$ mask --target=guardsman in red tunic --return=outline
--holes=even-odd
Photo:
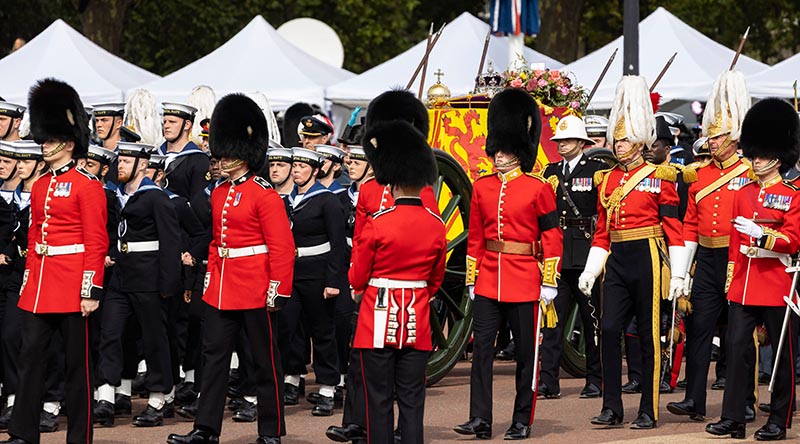
[[[366,131],[365,149],[374,167],[377,180],[383,183],[391,183],[394,205],[368,219],[358,241],[354,246],[349,277],[354,293],[363,294],[353,347],[360,357],[365,388],[367,442],[374,444],[394,444],[393,429],[394,421],[393,400],[396,395],[400,412],[399,423],[403,443],[424,444],[423,424],[425,393],[425,369],[429,353],[432,349],[432,336],[430,322],[430,304],[444,277],[447,243],[445,226],[438,216],[423,206],[419,194],[423,187],[432,184],[436,176],[436,163],[424,136],[407,122],[399,121],[375,125]]]
[[[797,324],[794,315],[786,326],[786,340],[781,351],[777,350],[786,311],[785,295],[794,293],[792,286],[792,275],[785,270],[791,263],[791,256],[800,251],[800,195],[796,186],[782,180],[781,174],[793,167],[800,156],[800,122],[792,106],[781,99],[763,99],[751,107],[743,119],[740,142],[744,156],[751,159],[757,180],[743,187],[735,193],[732,211],[733,225],[730,234],[726,288],[729,307],[726,343],[728,364],[726,385],[720,421],[706,425],[706,432],[715,435],[728,435],[737,439],[745,438],[745,419],[743,406],[749,391],[752,374],[747,362],[754,360],[752,346],[754,328],[763,323],[771,340],[774,359],[779,359],[779,367],[773,370],[775,383],[771,398],[768,422],[755,433],[756,440],[782,440],[786,438],[786,429],[791,427],[795,388],[795,364],[793,350]]]
[[[688,416],[695,420],[702,420],[706,413],[706,391],[711,352],[712,339],[717,329],[718,318],[727,307],[725,292],[725,270],[727,266],[731,226],[730,222],[735,192],[752,180],[750,163],[737,155],[741,130],[741,121],[751,105],[743,74],[736,71],[725,71],[717,80],[705,111],[703,127],[707,134],[712,160],[688,166],[683,173],[684,181],[689,184],[687,209],[683,225],[683,237],[689,256],[686,265],[690,268],[695,255],[697,260],[693,282],[688,270],[684,271],[684,293],[691,296],[692,310],[686,321],[686,393],[683,401],[667,403],[667,408],[671,413]]]
[[[497,173],[485,176],[476,181],[473,188],[468,238],[466,283],[474,300],[474,352],[471,372],[469,421],[454,428],[457,433],[489,440],[492,432],[492,372],[495,336],[504,321],[509,320],[516,347],[516,394],[511,425],[505,434],[505,439],[517,440],[529,437],[535,409],[535,394],[532,387],[536,365],[534,360],[535,326],[540,320],[539,300],[549,305],[556,297],[563,247],[554,189],[543,177],[530,173],[534,165],[541,127],[538,107],[534,99],[522,89],[508,89],[495,96],[489,106],[486,154],[493,157]]]
[[[579,287],[587,296],[605,266],[601,322],[601,356],[603,376],[603,405],[600,415],[591,420],[592,424],[612,427],[621,425],[623,418],[621,390],[622,355],[621,344],[622,334],[632,317],[636,316],[641,342],[642,360],[642,393],[637,416],[630,427],[636,429],[653,429],[657,422],[660,370],[660,346],[659,323],[661,298],[672,299],[682,293],[686,256],[678,213],[679,198],[675,186],[676,170],[668,166],[658,166],[645,162],[642,157],[643,149],[655,142],[654,117],[645,79],[635,76],[625,76],[618,85],[616,98],[610,117],[609,136],[619,164],[611,170],[596,172],[594,180],[599,190],[597,227],[584,270],[579,278]],[[669,268],[682,272],[670,278]],[[668,286],[669,290],[666,294],[662,289]]]
[[[91,405],[92,401],[92,376],[87,316],[98,308],[104,274],[104,261],[108,246],[105,194],[99,180],[84,170],[75,168],[73,159],[84,157],[88,148],[88,120],[77,92],[66,83],[46,78],[33,87],[30,94],[31,132],[36,142],[43,145],[43,156],[52,169],[33,185],[31,195],[28,252],[19,302],[23,335],[19,366],[20,379],[9,431],[12,439],[2,442],[17,444],[39,443],[39,424],[48,354],[46,350],[54,334],[59,331],[63,339],[66,364],[66,408],[68,419],[67,442],[92,443]]]
[[[220,159],[222,171],[229,177],[212,191],[211,201],[213,227],[203,300],[207,304],[203,329],[203,371],[198,410],[193,430],[187,435],[171,434],[166,441],[171,444],[202,444],[219,442],[226,396],[230,360],[237,334],[243,327],[249,341],[256,369],[254,378],[256,385],[258,417],[258,444],[277,444],[286,432],[283,411],[282,372],[276,338],[273,334],[273,312],[281,308],[291,295],[294,260],[294,243],[282,200],[267,181],[251,173],[260,169],[266,159],[265,152],[269,138],[267,122],[262,111],[255,102],[241,94],[230,94],[219,101],[211,118],[210,148],[213,155]]]

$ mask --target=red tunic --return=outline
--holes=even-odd
[[[283,201],[264,179],[248,174],[234,182],[226,181],[215,188],[211,194],[212,226],[213,237],[210,244],[205,288],[203,298],[205,302],[219,310],[240,310],[273,307],[277,303],[279,307],[285,299],[275,301],[277,297],[287,298],[291,296],[295,253],[295,245]],[[236,249],[266,245],[268,253],[234,257],[221,257],[219,248]]]
[[[509,173],[483,176],[474,183],[470,211],[467,256],[467,284],[475,284],[475,294],[503,302],[529,302],[538,300],[543,279],[540,264],[549,265],[550,275],[545,272],[545,281],[554,279],[560,269],[560,260],[563,249],[563,235],[558,223],[555,192],[550,184],[539,176],[524,173],[518,168]],[[534,256],[490,251],[486,247],[487,241],[513,242],[531,245],[541,242],[542,260]]]
[[[369,284],[371,278],[380,278],[407,281],[427,281],[427,287],[389,290],[387,297],[389,321],[385,327],[386,331],[384,343],[385,347],[399,348],[408,347],[425,351],[433,349],[430,322],[430,300],[439,288],[444,277],[447,245],[445,226],[439,217],[423,206],[419,199],[399,198],[395,206],[377,213],[366,221],[360,239],[354,246],[349,274],[350,283],[356,293],[363,292],[353,348],[374,348],[375,310],[378,288]],[[392,325],[391,313],[395,314],[396,324]]]
[[[354,240],[358,238],[366,222],[367,217],[393,206],[394,201],[389,184],[385,186],[378,183],[374,178],[368,179],[361,185],[356,205],[356,212],[353,238]],[[437,215],[440,214],[436,198],[434,195],[432,187],[429,186],[422,189],[421,194],[421,198],[424,206],[432,211]]]
[[[678,209],[679,199],[674,182],[675,170],[670,167],[656,167],[647,163],[643,163],[627,172],[618,166],[602,174],[602,180],[595,176],[600,195],[598,202],[598,219],[592,245],[607,250],[611,247],[610,232],[661,226],[669,246],[684,246],[681,223],[678,217]],[[604,199],[610,199],[615,190],[634,178],[640,170],[647,167],[651,171],[620,201],[619,205],[610,215],[603,203]],[[659,168],[669,168],[669,170],[659,170]],[[672,171],[663,174],[659,171]]]
[[[108,248],[106,196],[101,183],[90,174],[70,164],[55,171],[50,171],[37,180],[32,187],[30,211],[30,226],[28,236],[28,252],[18,308],[35,313],[79,313],[81,297],[96,297],[95,288],[103,288],[104,262]],[[83,252],[59,255],[42,255],[41,244],[51,248],[82,245]],[[37,243],[41,251],[37,253]]]
[[[796,253],[800,247],[800,195],[794,185],[782,181],[778,181],[763,188],[756,182],[751,183],[735,193],[732,217],[742,216],[749,219],[775,220],[780,222],[756,222],[764,228],[765,235],[757,241],[731,228],[727,284],[728,288],[727,300],[744,305],[761,306],[786,306],[782,296],[788,295],[793,277],[784,270],[789,265],[774,257],[749,257],[741,251],[743,247],[763,256],[763,251],[785,254],[784,261],[788,261],[788,255]]]
[[[732,226],[730,222],[735,191],[749,182],[749,174],[750,168],[736,155],[721,164],[715,161],[701,166],[696,170],[697,180],[690,183],[688,191],[688,204],[683,223],[683,236],[685,241],[698,242],[700,236],[713,239],[716,243],[728,245],[727,238],[730,234]],[[721,179],[730,174],[732,178],[724,181]],[[737,174],[731,174],[735,170],[743,170]],[[684,180],[690,182],[684,172]]]

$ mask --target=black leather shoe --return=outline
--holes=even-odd
[[[676,384],[676,388],[681,389],[686,389],[687,385],[686,379],[681,379],[683,380],[678,380]]]
[[[341,427],[335,426],[330,426],[326,431],[326,436],[330,439],[337,442],[346,442],[360,440],[364,440],[367,438],[366,429],[356,424],[346,424]]]
[[[281,440],[280,437],[259,436],[255,442],[255,444],[281,444]]]
[[[739,423],[735,421],[727,419],[721,419],[719,422],[708,424],[705,429],[707,433],[718,436],[730,435],[734,439],[745,439],[746,428],[744,423]]]
[[[163,417],[166,419],[170,419],[175,417],[175,406],[174,402],[168,402],[163,406],[162,411]]]
[[[257,420],[258,416],[257,408],[256,404],[246,401],[244,401],[241,408],[234,413],[232,419],[235,422],[254,422]]]
[[[393,438],[394,444],[402,444],[402,433],[400,428],[398,424],[398,427],[394,429],[393,434]]]
[[[492,424],[483,419],[475,417],[471,419],[467,422],[456,426],[452,429],[457,433],[463,435],[474,435],[479,439],[491,439],[492,431]]]
[[[284,405],[297,405],[299,402],[299,389],[298,387],[288,383],[284,383]]]
[[[697,413],[695,404],[694,400],[690,399],[686,399],[679,402],[669,402],[666,407],[668,411],[676,415],[685,416],[689,416],[690,419],[696,421],[704,421],[704,415]]]
[[[8,408],[6,412],[1,416],[0,417],[0,430],[4,430],[3,431],[7,430],[10,422],[13,410],[13,406]]]
[[[139,372],[133,380],[132,383],[132,393],[142,398],[147,397],[149,393],[146,387],[146,372]]]
[[[344,387],[340,386],[336,386],[335,388],[334,399],[334,407],[335,409],[339,409],[343,408],[344,394]]]
[[[652,429],[656,428],[656,421],[649,414],[642,412],[637,417],[632,423],[630,427],[632,429],[638,430],[647,429]]]
[[[27,441],[20,438],[13,438],[13,437],[8,440],[0,441],[0,444],[31,444],[31,443]]]
[[[57,415],[48,412],[43,410],[40,415],[39,430],[43,433],[52,433],[58,431],[58,419]]]
[[[518,440],[527,439],[530,435],[530,426],[526,424],[519,422],[513,422],[509,429],[505,433],[504,440]]]
[[[196,416],[198,407],[198,401],[197,399],[191,404],[178,407],[175,412],[177,416],[179,416],[182,418],[190,420],[194,420]]]
[[[244,399],[240,397],[241,398],[233,398],[229,400],[227,408],[229,410],[234,412],[240,409],[241,409],[242,405],[243,405]]]
[[[595,425],[600,425],[608,427],[621,427],[623,418],[622,416],[618,415],[610,409],[601,409],[601,414],[591,419],[591,423]]]
[[[763,426],[755,432],[755,436],[756,440],[763,441],[767,441],[782,440],[786,439],[786,429],[776,424],[768,422]]]
[[[210,431],[195,429],[186,435],[170,434],[167,439],[168,444],[219,444],[219,437]]]
[[[660,384],[659,391],[659,393],[664,394],[668,394],[673,392],[673,388],[671,387],[667,381],[662,380]]]
[[[602,395],[602,391],[596,384],[592,383],[587,383],[584,387],[580,393],[580,397],[585,399],[590,398],[598,398]]]
[[[560,399],[560,392],[551,388],[545,383],[539,383],[537,393],[537,397],[541,398],[542,397],[546,399]]]
[[[318,401],[320,396],[319,392],[313,392],[306,395],[306,401],[313,405],[316,405]]]
[[[722,377],[721,378],[717,378],[711,386],[712,391],[713,390],[724,390],[726,385],[726,378]]]
[[[131,398],[132,397],[118,393],[115,395],[114,408],[114,413],[116,416],[129,415],[132,413],[132,405]]]
[[[145,410],[141,413],[133,417],[131,424],[138,427],[154,427],[163,425],[164,416],[163,414],[164,408],[160,409],[157,409],[148,404]]]
[[[114,425],[115,409],[115,405],[113,405],[109,402],[104,400],[99,400],[95,405],[93,411],[94,420],[94,424],[109,427]]]
[[[765,413],[770,413],[771,411],[771,405],[768,403],[759,403],[758,408],[761,411]]]
[[[623,385],[621,388],[622,393],[630,394],[641,393],[642,390],[641,383],[638,381],[633,380]]]
[[[192,382],[183,382],[178,388],[175,393],[175,402],[179,405],[184,405],[191,404],[197,397],[197,393],[195,389],[195,384]]]
[[[318,398],[316,405],[312,409],[312,416],[332,416],[334,407],[334,401],[333,397],[329,397],[320,395]]]
[[[515,359],[515,345],[512,339],[505,348],[497,352],[495,356],[497,360],[506,361],[511,361]]]
[[[748,405],[746,406],[745,407],[745,422],[748,423],[754,422],[756,418],[756,414],[754,409],[752,405]]]

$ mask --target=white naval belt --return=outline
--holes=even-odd
[[[35,243],[35,249],[36,253],[43,256],[54,256],[74,254],[81,253],[85,251],[84,244],[76,244],[60,246],[56,246],[45,244]]]
[[[369,281],[369,285],[377,288],[396,289],[414,289],[425,288],[428,286],[427,281],[421,280],[400,280],[384,278],[371,278]]]
[[[151,252],[159,250],[159,241],[143,241],[127,242],[117,241],[118,250],[122,253]]]
[[[313,246],[307,247],[296,247],[296,257],[302,257],[315,256],[323,254],[331,251],[331,247],[330,242],[325,242],[325,243]]]
[[[222,258],[232,258],[245,257],[268,253],[268,246],[261,244],[263,245],[252,246],[248,247],[232,248],[219,247],[217,248],[219,256]]]
[[[787,266],[791,264],[791,260],[790,255],[782,253],[778,253],[773,251],[757,247],[753,247],[744,245],[740,245],[739,252],[750,258],[774,258],[778,259]]]

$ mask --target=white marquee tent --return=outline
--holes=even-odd
[[[773,96],[789,98],[794,96],[793,82],[800,80],[800,53],[795,55],[786,59],[763,71],[752,75],[747,78],[749,88],[752,95],[758,97],[764,97]]]
[[[160,101],[184,101],[196,85],[207,85],[214,89],[218,98],[230,93],[260,91],[268,97],[275,112],[284,109],[296,102],[303,101],[322,105],[324,101],[324,90],[329,85],[353,77],[353,73],[324,63],[296,47],[281,36],[260,14],[228,41],[214,51],[190,64],[156,81],[137,86],[149,90]]]
[[[453,96],[466,94],[473,89],[479,63],[486,35],[490,28],[488,24],[466,12],[445,26],[441,36],[430,56],[425,82],[426,88],[436,82],[435,72],[440,69],[444,74],[441,82],[449,87]],[[395,57],[357,76],[327,88],[327,99],[335,103],[349,106],[364,105],[377,95],[393,87],[405,87],[422,58],[426,48],[426,40],[423,41]],[[494,61],[495,71],[504,71],[509,62],[509,41],[507,37],[492,36],[487,53],[484,71],[490,61]],[[563,64],[529,48],[524,48],[524,56],[529,63],[543,62],[546,68],[560,68]],[[411,88],[411,92],[418,92],[421,73]]]
[[[735,51],[717,43],[691,27],[663,8],[659,8],[639,23],[639,60],[640,72],[648,82],[653,82],[670,57],[677,52],[674,62],[656,87],[656,91],[662,95],[662,104],[672,100],[706,100],[711,90],[714,80],[723,70],[727,70],[735,55]],[[590,104],[590,108],[603,109],[610,108],[614,98],[616,86],[622,74],[623,54],[623,36],[563,68],[575,74],[579,82],[589,89],[593,86],[614,50],[619,48],[619,52]],[[736,68],[747,76],[763,71],[769,66],[744,55],[740,55]]]
[[[125,90],[140,84],[158,79],[159,77],[108,52],[85,37],[62,20],[58,19],[42,32],[21,48],[0,60],[0,95],[8,101],[26,105],[29,90],[38,80],[48,77],[53,77],[71,84],[80,95],[86,105],[98,103],[119,101],[123,99]]]

